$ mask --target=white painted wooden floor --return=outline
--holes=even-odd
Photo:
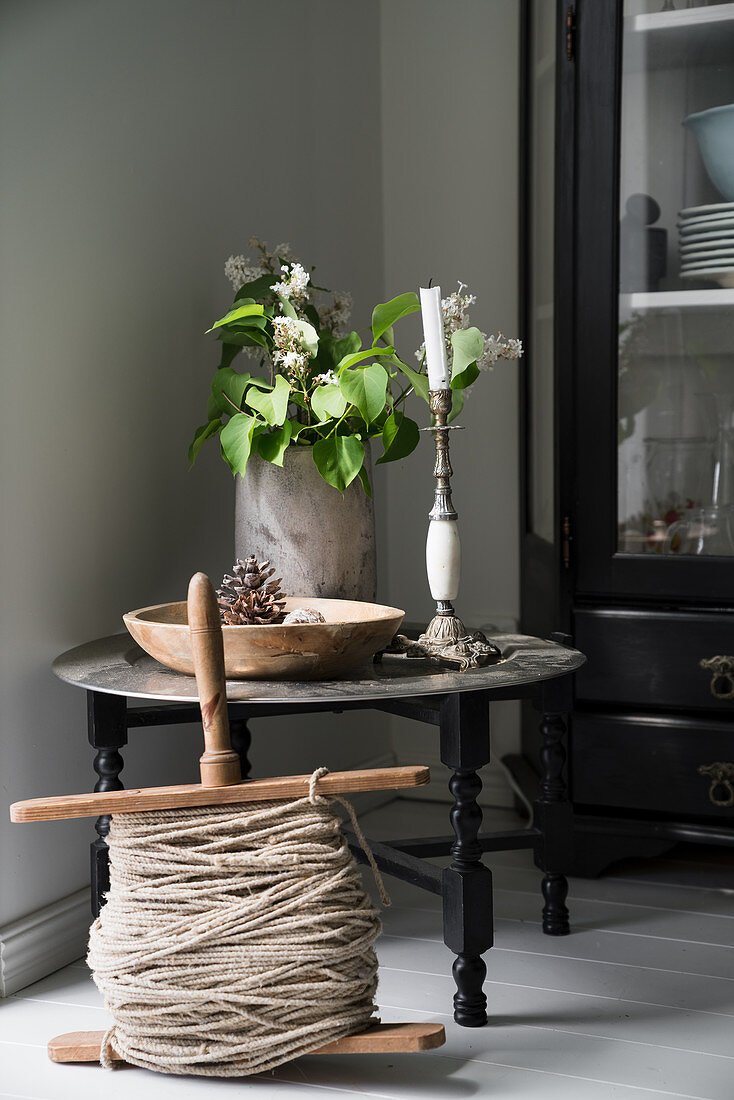
[[[528,853],[504,853],[488,858],[495,872],[496,946],[488,955],[491,1025],[475,1030],[457,1028],[451,1018],[451,956],[442,944],[438,899],[388,879],[394,907],[385,914],[385,931],[379,946],[381,974],[378,996],[383,1020],[438,1020],[446,1025],[448,1042],[441,1050],[421,1055],[304,1058],[267,1076],[239,1081],[168,1077],[131,1068],[107,1071],[94,1066],[56,1066],[46,1059],[45,1040],[61,1031],[102,1029],[108,1017],[83,963],[72,965],[0,1003],[0,1095],[52,1100],[114,1098],[141,1100],[243,1094],[297,1100],[333,1093],[414,1100],[483,1097],[523,1100],[595,1100],[675,1097],[734,1100],[734,872],[731,863],[668,861],[627,866],[600,880],[572,880],[570,895],[573,935],[558,940],[541,935],[539,878]],[[400,801],[363,817],[364,830],[375,838],[445,832],[446,805]],[[513,815],[499,810],[484,816],[488,828],[511,828]]]

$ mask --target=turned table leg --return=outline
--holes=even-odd
[[[540,760],[542,771],[539,797],[534,806],[534,822],[543,834],[536,849],[536,864],[544,873],[541,886],[544,902],[542,917],[543,933],[550,935],[565,935],[569,933],[569,913],[566,904],[568,885],[564,872],[573,862],[573,821],[572,808],[568,799],[564,773],[566,754],[564,743],[567,731],[565,716],[568,707],[562,683],[555,688],[548,688],[544,693],[542,703],[543,714],[540,726],[541,739]]]
[[[451,849],[452,863],[442,874],[444,942],[456,956],[453,966],[453,974],[457,989],[454,999],[454,1018],[461,1026],[483,1026],[487,1021],[487,1002],[483,987],[487,967],[481,955],[492,946],[493,939],[491,871],[482,863],[482,850],[477,838],[482,820],[482,813],[477,801],[482,785],[476,770],[489,762],[489,707],[486,695],[479,693],[462,693],[446,697],[441,703],[441,759],[453,772],[449,785],[454,801],[449,815],[456,840]]]
[[[97,750],[93,764],[98,777],[94,787],[95,792],[124,789],[119,777],[125,763],[119,750],[127,743],[127,702],[124,696],[88,691],[87,698],[88,737],[91,746]],[[91,845],[91,904],[93,916],[98,916],[106,894],[109,890],[109,859],[106,839],[110,826],[110,814],[96,818],[95,827],[97,836]]]

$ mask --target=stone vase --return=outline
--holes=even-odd
[[[245,476],[236,478],[235,523],[235,556],[240,559],[252,554],[261,560],[270,559],[282,580],[282,589],[286,594],[374,601],[376,590],[376,557],[373,501],[366,496],[358,479],[352,482],[343,495],[323,480],[313,462],[311,447],[290,446],[285,452],[283,469],[253,454],[249,460]]]

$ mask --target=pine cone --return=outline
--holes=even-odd
[[[275,571],[267,560],[259,563],[255,557],[249,557],[244,560],[238,559],[234,566],[232,575],[225,574],[221,587],[217,592],[221,618],[226,625],[276,624],[282,621],[285,595],[279,589],[280,579],[270,580]]]

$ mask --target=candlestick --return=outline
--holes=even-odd
[[[445,343],[440,287],[420,288],[421,309],[426,355],[426,359],[430,390],[446,390],[449,386],[449,374]]]
[[[433,506],[429,515],[429,526],[426,547],[426,566],[431,593],[437,604],[435,615],[416,643],[403,635],[397,635],[387,652],[405,653],[409,657],[423,657],[433,662],[463,671],[495,663],[501,659],[501,651],[480,631],[469,632],[454,610],[453,601],[457,598],[459,589],[461,548],[458,527],[458,514],[453,505],[451,494],[452,471],[449,452],[449,432],[455,427],[446,423],[451,409],[452,395],[450,389],[429,390],[429,402],[435,423],[427,430],[435,432],[435,470],[436,486]]]

